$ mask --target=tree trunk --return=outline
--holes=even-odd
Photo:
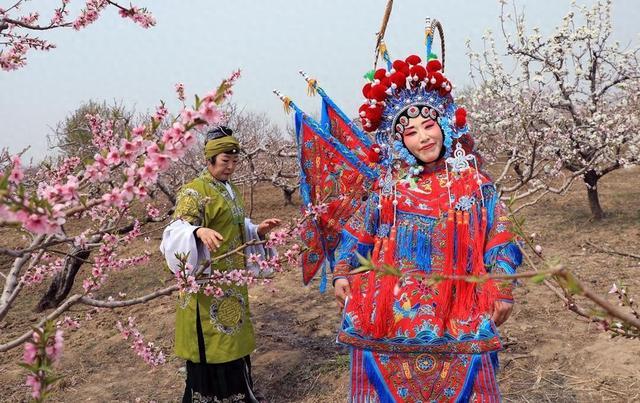
[[[250,203],[249,218],[251,218],[253,213],[254,205],[254,192],[255,184],[252,182],[251,181],[250,188]]]
[[[283,188],[283,195],[285,200],[284,205],[284,206],[293,205],[292,197],[295,192],[296,189]]]
[[[75,278],[81,267],[91,255],[91,249],[84,249],[76,246],[70,251],[68,256],[66,256],[63,269],[54,276],[48,290],[38,303],[35,309],[36,312],[41,312],[47,309],[58,307],[68,296],[74,284]],[[131,232],[136,224],[132,222],[114,231],[115,234],[122,235]],[[104,234],[99,233],[91,237],[87,242],[92,244],[100,242],[103,238]],[[155,221],[151,217],[147,216],[139,223],[144,224]],[[175,206],[167,210],[167,216],[172,216]],[[170,193],[166,195],[171,198]]]
[[[75,247],[69,254],[72,256],[66,256],[64,267],[60,272],[55,275],[46,294],[40,300],[35,308],[36,312],[41,312],[47,309],[56,308],[68,295],[74,283],[75,277],[83,263],[90,255],[90,250]]]
[[[159,179],[156,183],[157,187],[162,191],[173,205],[177,204],[176,203],[176,197],[175,192],[173,192],[165,182]]]
[[[587,187],[587,192],[588,196],[589,204],[593,218],[597,220],[604,218],[604,212],[600,204],[598,190],[597,186],[598,180],[602,177],[593,170],[589,170],[584,174],[583,179]]]

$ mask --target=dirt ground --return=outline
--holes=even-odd
[[[500,384],[505,402],[640,402],[640,341],[611,338],[566,309],[553,293],[543,285],[525,283],[516,290],[517,302],[511,319],[500,329],[507,346],[501,354]],[[183,363],[172,355],[174,313],[174,297],[164,297],[146,306],[92,313],[93,319],[83,321],[80,330],[67,332],[65,351],[59,370],[64,377],[58,384],[52,400],[64,402],[88,401],[107,402],[144,401],[171,402],[180,400],[185,385],[180,369]],[[252,356],[254,377],[259,388],[274,402],[337,402],[346,400],[349,369],[347,350],[334,344],[339,315],[330,290],[324,295],[319,293],[316,284],[303,288],[298,270],[291,270],[275,279],[272,285],[255,287],[249,291],[259,348]],[[640,169],[615,172],[605,177],[600,187],[602,205],[609,215],[603,222],[595,222],[590,219],[585,190],[579,183],[568,195],[544,201],[524,212],[527,231],[538,233],[546,256],[558,258],[599,294],[605,295],[614,281],[628,285],[631,293],[640,298],[640,260],[598,252],[586,245],[587,241],[636,254],[640,249]],[[147,249],[153,251],[153,259],[148,265],[114,274],[108,287],[100,291],[100,296],[116,295],[121,289],[130,298],[161,286],[171,279],[157,250],[160,233],[154,233],[149,244],[137,243],[128,248],[131,254]],[[123,341],[114,324],[133,315],[146,338],[161,346],[169,358],[164,366],[151,368],[135,355],[127,342]],[[24,384],[25,371],[18,366],[22,349],[0,355],[0,401],[18,402],[28,399],[28,389]],[[8,317],[0,325],[0,343],[10,339],[38,320],[32,308],[43,291],[43,287],[28,290]],[[269,216],[290,217],[298,213],[299,206],[283,208],[281,195],[274,190],[261,189],[254,215],[256,220]],[[84,318],[87,309],[77,308],[72,314]]]

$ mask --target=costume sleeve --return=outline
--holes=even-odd
[[[203,225],[204,219],[204,201],[202,195],[194,189],[186,187],[183,187],[178,193],[176,199],[176,207],[173,216],[174,219],[180,219],[185,221],[192,225],[197,226]]]
[[[258,233],[258,225],[254,223],[253,223],[251,219],[247,217],[245,217],[244,222],[244,238],[246,242],[259,240],[261,239]]]
[[[517,267],[522,263],[522,255],[512,230],[512,224],[508,214],[508,210],[502,201],[500,201],[499,195],[491,184],[484,193],[487,204],[488,220],[488,233],[484,256],[484,262],[488,272],[495,274],[515,274]],[[513,302],[513,296],[512,292],[514,282],[505,281],[497,282],[498,288],[497,300],[509,301]]]
[[[335,253],[335,266],[333,274],[333,281],[339,278],[346,278],[349,271],[360,266],[357,254],[366,257],[372,252],[374,244],[374,239],[377,228],[378,218],[379,220],[378,203],[379,197],[377,193],[371,192],[369,197],[346,223],[341,233],[341,239]]]
[[[177,219],[164,229],[162,240],[160,246],[160,250],[165,257],[168,268],[175,274],[180,268],[180,261],[175,254],[183,254],[188,255],[187,262],[193,271],[197,270],[198,266],[201,261],[209,260],[210,256],[208,251],[201,243],[197,242],[193,234],[195,227],[186,221]],[[206,268],[205,273],[210,272],[210,268]]]

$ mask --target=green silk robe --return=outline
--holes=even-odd
[[[196,294],[186,294],[179,296],[176,318],[175,351],[177,356],[196,363],[200,363],[196,325],[196,313],[198,311],[203,333],[207,363],[224,363],[246,356],[255,349],[255,339],[250,317],[248,291],[246,286],[219,286],[224,292],[224,297],[207,296],[201,291]],[[184,185],[178,193],[174,218],[180,218],[194,225],[210,228],[220,233],[223,238],[220,248],[213,253],[211,259],[236,248],[244,243],[244,207],[241,194],[235,186],[231,184],[235,197],[231,197],[224,184],[214,177],[206,170],[192,181]],[[245,261],[243,256],[237,254],[225,258],[212,265],[212,270],[224,271],[245,268]]]

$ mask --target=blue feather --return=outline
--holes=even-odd
[[[395,403],[395,400],[388,387],[383,376],[380,372],[375,361],[372,351],[365,350],[363,353],[364,357],[364,368],[369,382],[376,390],[380,403]]]
[[[473,391],[473,388],[477,374],[478,374],[479,368],[481,362],[482,356],[481,354],[471,356],[473,357],[467,373],[463,387],[459,396],[457,397],[456,402],[457,403],[469,402]]]
[[[426,39],[426,54],[427,62],[429,59],[430,54],[431,56],[431,52],[433,40],[433,34],[429,35],[428,35]]]
[[[327,283],[327,272],[326,267],[328,263],[328,261],[326,260],[322,262],[321,280],[319,285],[319,289],[320,293],[324,293],[326,291]]]
[[[499,360],[497,352],[491,352],[489,355],[495,372],[499,370]]]

